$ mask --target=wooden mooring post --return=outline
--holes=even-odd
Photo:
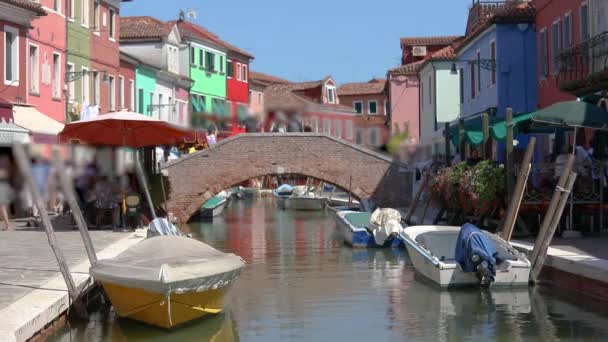
[[[136,173],[141,189],[144,193],[150,209],[153,220],[157,218],[156,212],[151,197],[147,184],[146,178],[139,158],[139,152],[136,153],[134,160],[135,167]]]
[[[75,311],[80,318],[87,319],[88,315],[83,302],[79,300],[80,295],[74,280],[71,274],[66,260],[56,240],[54,229],[50,220],[46,206],[35,182],[32,173],[31,163],[24,147],[21,143],[14,143],[12,149],[17,166],[32,197],[33,201],[39,212],[44,226],[49,244],[57,260],[60,272],[65,281],[69,296],[74,304]]]
[[[567,194],[564,190],[569,182],[571,177],[570,173],[572,169],[575,157],[571,153],[568,157],[561,175],[555,188],[554,192],[537,237],[534,246],[530,260],[533,269],[537,267],[538,273],[536,277],[534,272],[530,271],[530,281],[534,282],[538,281],[538,275],[543,264],[538,264],[539,255],[546,240],[550,243],[555,231],[556,230],[551,228],[555,219],[555,228],[557,227],[557,224],[561,218],[565,204],[569,196],[569,189]],[[560,205],[561,200],[565,195],[564,206]],[[557,210],[561,207],[561,210]]]
[[[510,202],[502,229],[502,236],[504,240],[509,241],[511,238],[512,234],[519,211],[525,190],[531,168],[531,161],[532,159],[536,141],[536,137],[531,137],[528,144],[517,180],[516,186],[514,192],[510,197]],[[506,178],[508,178],[509,174],[506,174]]]
[[[489,121],[489,116],[487,112],[483,112],[481,116],[482,122],[482,133],[483,137],[482,144],[482,160],[486,160],[490,159],[489,155],[489,151],[488,144],[490,138]]]
[[[513,116],[513,112],[512,108],[506,108],[506,147],[505,170],[506,178],[507,200],[513,195],[513,173],[514,169],[513,164],[513,149],[514,137]]]

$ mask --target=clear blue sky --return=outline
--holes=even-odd
[[[197,11],[198,17],[195,22],[204,26],[225,40],[252,53],[256,57],[250,69],[297,81],[317,80],[331,74],[338,83],[366,81],[374,77],[385,77],[387,68],[399,65],[400,61],[399,37],[405,36],[459,35],[464,33],[470,0],[260,0],[135,0],[130,3],[122,3],[122,16],[147,15],[164,20],[177,19],[180,9]]]

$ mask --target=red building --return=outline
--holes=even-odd
[[[372,147],[377,147],[383,145],[387,142],[389,134],[388,119],[388,113],[390,109],[385,92],[386,80],[374,78],[368,82],[343,84],[337,89],[341,104],[353,108],[358,114],[355,119],[355,140],[357,144],[366,145]]]
[[[401,64],[404,65],[419,61],[424,60],[436,52],[453,43],[461,37],[457,36],[438,36],[434,37],[405,37],[400,39],[402,54]]]
[[[139,61],[133,57],[123,53],[120,53],[119,83],[118,86],[118,103],[119,109],[127,109],[136,113],[135,90],[136,92],[136,72],[135,74],[136,67]]]
[[[249,74],[249,65],[253,58],[249,53],[232,46],[224,42],[224,44],[228,49],[226,68],[227,79],[226,98],[227,104],[232,121],[232,129],[233,133],[239,132],[244,130],[244,123],[249,114],[250,79]]]
[[[538,69],[538,105],[540,109],[561,101],[575,100],[576,96],[560,90],[560,66],[557,61],[560,53],[564,50],[580,44],[582,40],[588,39],[589,29],[589,14],[587,2],[582,0],[536,0],[537,13],[536,18]],[[587,18],[581,19],[582,15]]]
[[[90,55],[92,76],[90,77],[92,94],[91,99],[91,103],[95,105],[99,105],[99,114],[116,111],[120,110],[117,100],[119,72],[120,68],[120,48],[118,40],[119,38],[120,23],[119,10],[120,2],[116,0],[93,1],[93,10],[92,12],[93,20],[91,40],[91,51]]]

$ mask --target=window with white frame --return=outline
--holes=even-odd
[[[168,58],[168,68],[170,72],[177,74],[179,73],[179,52],[178,48],[170,45],[167,46]]]
[[[388,101],[386,100],[384,100],[384,114],[386,117],[389,113],[389,108]]]
[[[317,117],[312,117],[311,120],[311,126],[312,130],[314,133],[318,133],[319,131],[319,118]]]
[[[539,48],[539,70],[541,78],[545,78],[549,75],[548,52],[547,30],[547,28],[540,29],[539,38],[539,43],[538,41]]]
[[[61,97],[61,57],[59,53],[53,53],[53,57],[52,90],[52,94],[53,98],[58,99]]]
[[[75,101],[75,81],[70,81],[72,82],[67,82],[68,95],[67,97],[69,102],[72,103]],[[75,71],[75,65],[72,63],[68,63],[66,73],[69,74],[73,74]]]
[[[338,138],[342,138],[342,120],[338,119],[335,119],[334,122],[334,136]]]
[[[109,107],[110,111],[115,111],[116,109],[116,86],[115,77],[113,76],[109,76],[109,85],[108,83],[109,91]]]
[[[349,120],[347,122],[346,120],[345,134],[345,138],[348,139],[353,139],[353,133],[354,127],[353,121]]]
[[[361,101],[354,101],[353,104],[353,108],[358,114],[362,114],[363,112],[363,102]]]
[[[244,64],[242,66],[242,73],[241,78],[243,82],[248,82],[248,66]]]
[[[94,17],[93,30],[98,35],[101,29],[101,6],[99,2],[95,1],[94,3],[93,14]],[[86,2],[88,1],[82,1],[84,2],[82,3]]]
[[[357,128],[356,131],[355,143],[359,145],[363,145],[364,143],[364,132],[362,128]]]
[[[323,121],[323,133],[330,135],[331,133],[331,119],[327,118],[324,118]]]
[[[125,108],[125,103],[124,99],[125,91],[125,80],[123,76],[119,76],[118,91],[118,100],[119,108],[117,109],[121,110]]]
[[[241,81],[241,64],[239,63],[237,63],[237,80],[240,81]]]
[[[374,146],[379,146],[380,144],[380,135],[379,128],[377,127],[373,127],[369,129],[369,145]]]
[[[55,11],[57,13],[61,13],[61,0],[53,0],[53,11]]]
[[[215,54],[211,52],[207,51],[205,53],[205,66],[207,70],[211,72],[215,72],[216,71]]]
[[[226,72],[227,78],[232,78],[234,75],[234,68],[233,61],[231,60],[227,60],[226,63]]]
[[[562,49],[562,45],[561,24],[559,19],[552,24],[552,70],[552,74],[559,74],[559,61],[558,57],[560,52]]]
[[[135,84],[134,80],[129,80],[130,92],[129,90],[130,100],[130,110],[134,112],[135,112]]]
[[[582,42],[590,38],[589,19],[589,8],[586,0],[581,4],[580,11],[580,28]]]
[[[192,65],[196,65],[196,48],[191,46],[190,49],[190,64]]]
[[[377,101],[375,100],[371,100],[369,101],[368,102],[368,114],[371,115],[377,115]]]
[[[82,67],[81,89],[81,100],[83,104],[87,104],[87,105],[91,104],[90,93],[90,82],[89,69],[85,67]]]
[[[171,96],[169,96],[167,100],[167,104],[168,104],[167,110],[169,115],[169,122],[174,123],[176,123],[175,116],[175,108],[173,105],[173,100]]]
[[[571,12],[567,12],[564,17],[563,28],[563,44],[564,44],[563,48],[565,49],[569,48],[573,45],[572,18]]]
[[[496,42],[491,40],[490,45],[490,60],[495,61],[496,61]],[[491,78],[490,85],[495,85],[496,83],[496,76],[497,78],[496,69],[496,62],[494,66],[490,71],[491,73]]]
[[[327,87],[327,97],[328,103],[335,103],[335,94],[336,90],[335,87]]]
[[[89,1],[81,1],[81,25],[88,28],[89,26],[90,14]]]
[[[224,57],[225,56],[221,55],[219,57],[219,71],[220,73],[224,73]]]
[[[477,51],[477,82],[478,90],[477,88],[478,93],[481,93],[481,56],[480,51]]]
[[[464,94],[465,89],[464,86],[464,69],[462,68],[460,68],[459,73],[460,95],[460,104],[463,104],[464,102],[465,95]]]
[[[116,14],[114,9],[110,8],[109,11],[109,38],[113,40],[116,38]]]
[[[75,18],[75,1],[77,0],[66,0],[69,1],[68,16],[68,20],[72,20],[71,21]]]
[[[162,120],[163,119],[164,119],[163,115],[165,111],[164,108],[165,108],[165,104],[163,102],[163,94],[158,93],[158,111],[157,109],[158,114],[158,118]]]
[[[4,28],[4,37],[5,41],[4,48],[4,77],[5,85],[13,85],[17,86],[19,81],[19,32],[18,28],[12,27],[5,25]]]
[[[475,99],[476,95],[476,89],[477,89],[475,84],[476,82],[475,71],[475,67],[474,63],[469,65],[470,69],[470,73],[471,91],[471,99]]]
[[[93,96],[92,101],[93,99],[93,105],[100,105],[100,76],[101,78],[100,72],[94,70],[93,75]]]
[[[29,91],[33,93],[39,93],[39,89],[40,84],[39,79],[40,72],[39,71],[39,63],[40,65],[39,56],[39,50],[38,46],[34,45],[30,45],[29,50]]]

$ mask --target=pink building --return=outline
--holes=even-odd
[[[265,121],[264,100],[264,91],[269,85],[276,84],[289,84],[293,82],[284,79],[259,72],[251,71],[250,70],[249,75],[250,90],[249,88],[249,106],[252,113],[256,116],[257,120],[261,123]]]
[[[32,20],[32,26],[28,33],[28,40],[26,50],[28,73],[28,103],[34,106],[41,112],[51,118],[60,122],[65,122],[66,104],[63,91],[65,82],[66,44],[65,2],[49,0],[37,0],[47,10],[48,15]]]
[[[127,109],[136,113],[135,90],[136,92],[136,72],[135,74],[136,67],[139,62],[135,58],[123,53],[120,53],[120,62],[118,87],[118,103],[119,109]]]
[[[419,95],[419,81],[418,74],[419,68],[424,61],[420,61],[395,68],[389,70],[387,76],[387,82],[388,102],[391,108],[389,121],[390,123],[390,131],[392,134],[408,132],[410,139],[417,143],[420,141],[420,118]]]

